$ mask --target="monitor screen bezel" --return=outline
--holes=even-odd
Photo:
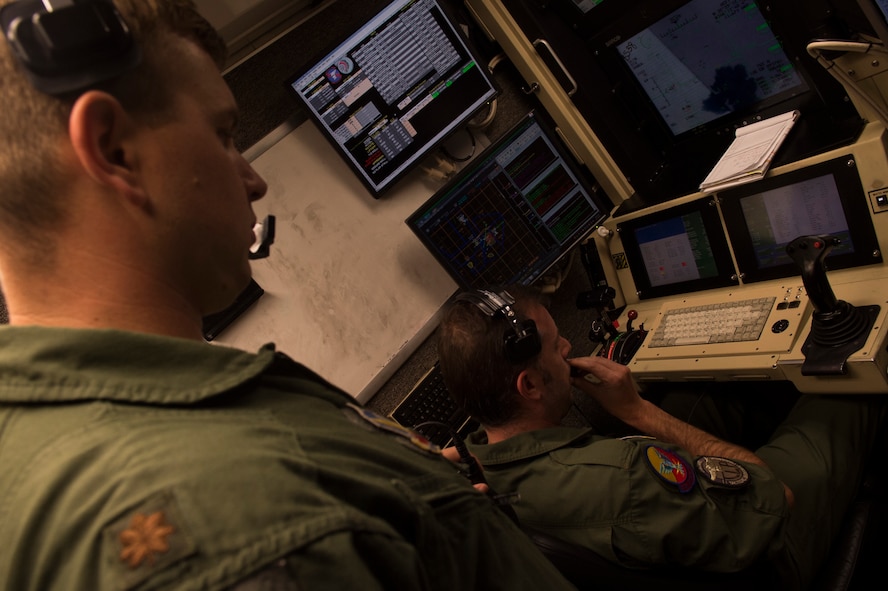
[[[286,80],[285,84],[288,94],[293,97],[307,116],[321,132],[341,158],[373,197],[378,199],[389,191],[410,172],[415,169],[449,137],[464,126],[499,95],[500,89],[492,75],[482,64],[480,55],[463,32],[450,7],[440,0],[431,0],[440,10],[450,28],[450,33],[461,43],[460,51],[465,52],[484,81],[486,88],[460,115],[451,120],[437,132],[437,137],[425,143],[417,153],[413,154],[383,179],[377,182],[370,178],[365,171],[338,140],[333,132],[311,106],[295,86],[298,81],[309,73],[332,65],[339,58],[347,54],[390,18],[418,0],[395,0],[378,12],[364,24],[348,33],[340,36],[324,50],[315,54],[301,67]]]
[[[405,220],[407,226],[461,288],[466,289],[491,287],[485,284],[474,284],[465,280],[458,270],[452,266],[449,259],[442,255],[428,236],[419,226],[420,220],[440,209],[442,201],[457,187],[486,165],[495,154],[525,128],[536,122],[555,150],[599,211],[599,215],[591,219],[579,229],[561,246],[559,254],[531,275],[511,282],[531,284],[546,274],[572,249],[584,239],[609,216],[612,205],[591,174],[566,146],[555,124],[544,111],[532,110],[526,114],[506,132],[493,142],[451,178]]]
[[[642,300],[737,285],[737,276],[714,196],[707,196],[692,201],[618,223],[616,228],[621,240],[628,265],[634,281],[637,295]],[[716,266],[716,276],[654,286],[645,269],[645,264],[637,234],[640,229],[696,212],[700,215]]]
[[[854,156],[847,154],[829,160],[718,193],[718,198],[730,242],[744,283],[751,283],[800,275],[800,268],[792,262],[760,269],[754,246],[740,202],[745,198],[814,178],[831,175],[835,181],[841,203],[852,238],[854,251],[850,253],[830,253],[823,263],[829,269],[844,269],[882,262],[878,241],[870,214],[868,199],[862,185]]]

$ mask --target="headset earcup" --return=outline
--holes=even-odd
[[[22,65],[30,81],[39,91],[54,95],[62,95],[81,91],[113,78],[137,66],[141,60],[141,53],[121,15],[111,0],[96,0],[71,3],[52,9],[40,0],[21,0],[4,5],[0,10],[0,22],[12,53]]]
[[[505,337],[505,353],[510,362],[515,363],[521,363],[537,355],[541,350],[541,341],[534,320],[525,320],[520,325],[520,330],[508,332]]]

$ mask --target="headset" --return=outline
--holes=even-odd
[[[141,53],[120,13],[110,0],[19,0],[0,8],[0,19],[5,37],[14,55],[23,67],[32,84],[41,92],[56,96],[74,93],[111,79],[138,65],[141,60]]]
[[[512,307],[515,302],[514,298],[506,291],[495,292],[486,290],[475,290],[468,292],[463,292],[456,297],[455,301],[467,301],[475,305],[488,316],[493,317],[501,316],[508,322],[508,329],[504,335],[504,349],[506,358],[513,364],[523,363],[540,353],[542,346],[535,322],[531,319],[520,321]]]

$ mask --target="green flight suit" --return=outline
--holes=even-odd
[[[348,396],[268,346],[254,354],[192,341],[116,331],[7,327],[0,332],[0,590],[224,589],[259,573],[295,589],[553,589],[572,588],[513,523],[422,439],[412,439],[390,422],[373,420]]]
[[[652,565],[693,566],[715,571],[733,572],[751,565],[765,551],[782,528],[788,512],[781,483],[763,467],[743,464],[749,475],[748,482],[736,488],[723,487],[697,477],[692,458],[676,447],[653,439],[636,437],[619,439],[594,435],[589,429],[558,427],[523,433],[489,446],[481,432],[471,435],[469,447],[484,467],[488,482],[499,494],[517,492],[521,497],[514,507],[522,523],[591,549],[609,561],[628,566]],[[650,451],[656,454],[663,451],[677,453],[685,464],[674,463],[681,478],[664,479],[660,463],[650,461]]]
[[[737,461],[748,473],[748,482],[713,483],[696,465],[696,458],[678,447],[641,436],[619,439],[596,435],[589,429],[558,427],[520,434],[491,446],[482,431],[472,435],[467,445],[484,466],[488,482],[500,494],[516,492],[521,496],[514,508],[523,524],[587,547],[612,562],[626,566],[660,565],[689,567],[716,572],[738,572],[765,555],[781,575],[781,589],[805,589],[812,583],[853,497],[886,415],[884,396],[867,397],[802,395],[767,444],[755,450],[769,468]],[[649,450],[665,450],[686,473],[681,488],[657,471],[673,464],[653,461]],[[790,512],[784,497],[783,481],[794,491],[795,505]]]

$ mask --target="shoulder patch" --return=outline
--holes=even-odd
[[[742,465],[735,461],[726,458],[710,456],[701,456],[695,462],[696,468],[701,477],[715,485],[726,488],[738,489],[747,486],[750,481],[750,476],[748,472]]]
[[[346,409],[350,411],[352,415],[358,417],[376,429],[398,436],[404,441],[408,442],[414,447],[426,452],[433,454],[440,454],[441,450],[439,446],[417,432],[409,428],[403,426],[392,419],[380,415],[368,409],[352,403],[346,403]]]
[[[645,448],[645,455],[648,465],[661,482],[671,489],[673,488],[681,493],[688,493],[693,489],[696,482],[696,477],[688,462],[677,454],[658,446],[650,445]]]
[[[103,530],[104,564],[108,566],[109,585],[121,589],[131,589],[143,584],[169,567],[196,553],[196,543],[189,532],[175,497],[171,491],[160,491],[132,507]]]
[[[159,510],[147,515],[138,511],[132,516],[127,528],[119,534],[119,540],[121,545],[120,560],[126,563],[130,569],[138,569],[145,561],[153,565],[157,557],[166,553],[171,549],[168,539],[176,530],[175,526],[169,524],[163,510]]]

